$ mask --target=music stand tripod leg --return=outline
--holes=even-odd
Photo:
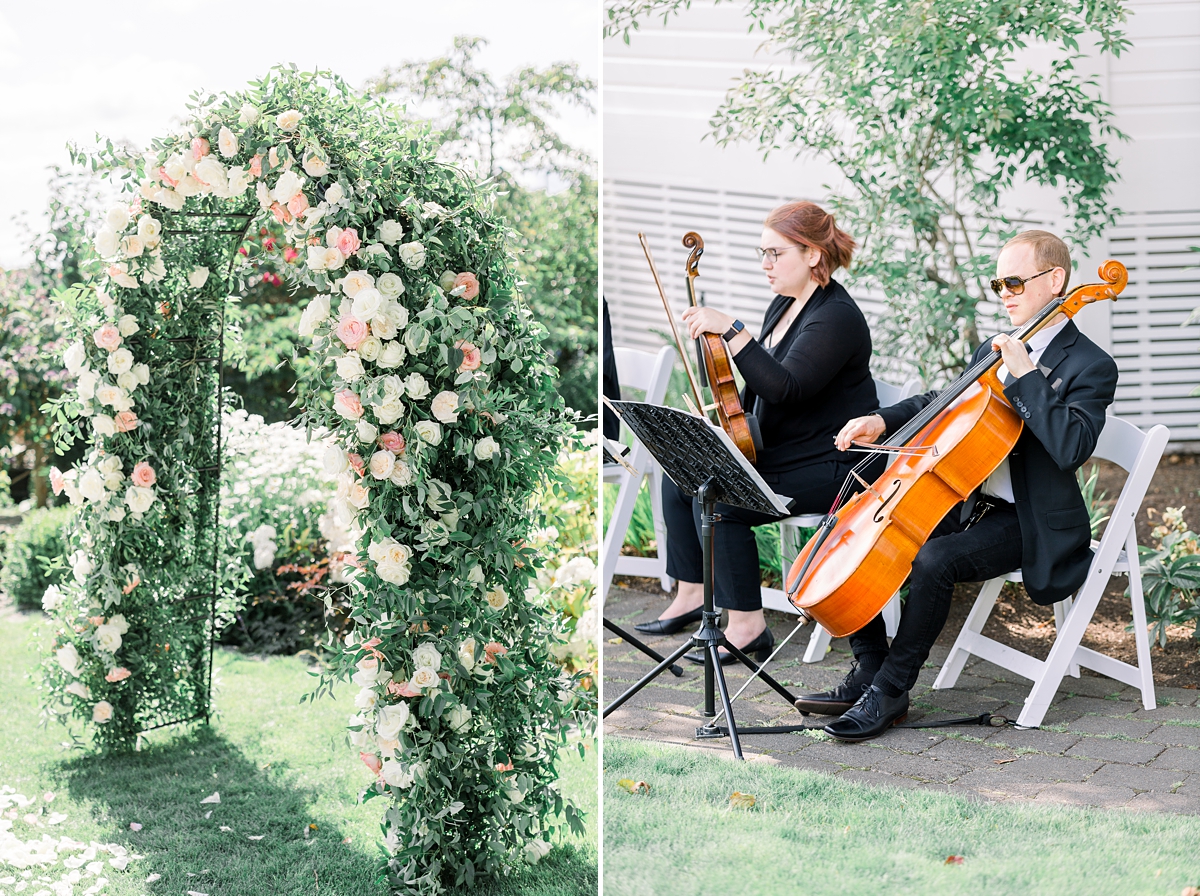
[[[602,618],[602,623],[605,628],[612,632],[638,650],[657,662],[662,662],[664,657],[656,651],[606,618]],[[668,668],[675,677],[682,677],[683,669],[675,663]]]
[[[660,674],[666,670],[688,651],[697,645],[696,637],[692,636],[679,647],[676,651],[666,658],[657,666],[604,709],[601,718],[605,718],[638,692]]]

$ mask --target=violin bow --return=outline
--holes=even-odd
[[[683,362],[684,369],[695,400],[695,408],[698,415],[703,416],[701,409],[705,407],[691,363],[689,353],[685,350],[666,296],[647,240],[643,232],[639,232],[638,236],[667,316],[676,345]]]

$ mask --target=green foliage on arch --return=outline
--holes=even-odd
[[[575,428],[554,388],[554,369],[539,342],[541,330],[519,297],[508,228],[494,211],[491,193],[435,159],[435,142],[384,101],[362,97],[333,76],[278,69],[240,94],[196,97],[187,126],[136,157],[109,145],[82,160],[125,181],[126,194],[96,231],[95,244],[106,272],[63,294],[73,340],[64,357],[77,388],[52,407],[62,442],[84,437],[90,449],[76,470],[52,473],[52,484],[80,508],[71,539],[71,583],[45,598],[59,625],[43,672],[46,714],[83,719],[102,748],[127,748],[149,721],[186,706],[207,713],[205,619],[179,609],[221,590],[230,576],[216,523],[219,362],[227,297],[243,287],[236,249],[247,229],[271,214],[302,253],[285,266],[288,282],[317,290],[298,324],[312,360],[300,371],[301,426],[327,442],[326,469],[340,477],[335,509],[358,533],[352,635],[333,647],[333,666],[316,693],[351,675],[359,692],[349,734],[367,767],[365,796],[383,798],[388,873],[404,893],[432,893],[542,857],[559,823],[579,827],[577,812],[555,791],[555,761],[570,726],[590,723],[569,713],[578,685],[555,665],[552,651],[563,639],[554,615],[525,596],[541,559],[526,542],[545,522],[530,501]]]

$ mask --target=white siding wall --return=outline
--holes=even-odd
[[[669,297],[678,311],[685,305],[682,233],[696,229],[707,241],[698,284],[710,303],[731,311],[756,328],[771,296],[752,256],[765,212],[785,199],[810,198],[820,201],[839,181],[838,171],[820,160],[776,154],[766,161],[748,146],[721,149],[705,138],[708,119],[741,71],[780,62],[760,51],[762,36],[747,33],[747,20],[735,4],[703,5],[703,0],[665,27],[650,21],[626,45],[617,38],[605,41],[604,86],[603,282],[618,344],[658,347],[667,327],[635,233],[646,231]],[[1129,0],[1131,50],[1118,59],[1090,57],[1081,68],[1096,75],[1116,114],[1116,125],[1132,139],[1116,147],[1122,177],[1113,200],[1126,213],[1113,231],[1090,248],[1073,282],[1094,281],[1096,264],[1106,257],[1117,257],[1130,268],[1130,283],[1120,301],[1087,309],[1078,321],[1082,329],[1113,352],[1122,373],[1114,411],[1140,425],[1167,423],[1177,446],[1200,449],[1200,399],[1187,396],[1200,379],[1200,324],[1183,329],[1177,325],[1200,300],[1200,256],[1187,250],[1200,240],[1200,0]],[[1062,212],[1055,195],[1045,190],[1027,189],[1014,196],[1009,215],[1044,220],[1050,227]],[[1047,52],[1030,51],[1029,65],[1045,64]],[[869,314],[876,305],[860,297]]]

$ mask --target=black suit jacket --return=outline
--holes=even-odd
[[[1072,321],[1049,344],[1038,361],[1038,370],[1010,382],[1003,390],[1025,426],[1009,457],[1013,493],[1022,533],[1022,573],[1026,591],[1035,603],[1048,605],[1070,596],[1084,582],[1092,559],[1089,514],[1074,473],[1092,454],[1105,422],[1105,410],[1113,401],[1119,372],[1113,358],[1079,331]],[[939,393],[931,391],[878,411],[890,432],[896,431]],[[972,364],[991,352],[990,338],[974,353]]]

